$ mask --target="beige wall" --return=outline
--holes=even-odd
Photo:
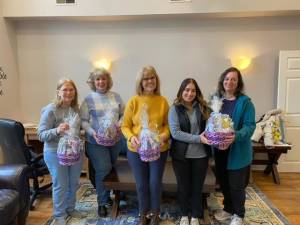
[[[20,78],[21,104],[24,121],[38,122],[40,109],[50,101],[54,95],[56,81],[62,76],[68,76],[75,80],[78,86],[81,100],[89,91],[86,82],[88,74],[92,67],[92,62],[104,56],[112,58],[113,62],[112,72],[114,81],[113,89],[121,94],[125,101],[133,94],[136,73],[146,64],[153,64],[157,69],[162,81],[162,92],[171,103],[175,96],[181,81],[188,76],[196,78],[206,97],[213,91],[220,73],[230,65],[229,57],[236,54],[243,55],[251,55],[253,59],[252,67],[243,72],[246,85],[247,92],[254,101],[258,116],[276,106],[278,63],[279,50],[300,49],[300,17],[268,17],[262,18],[196,19],[151,19],[124,21],[99,22],[27,21],[18,22],[16,29]]]
[[[3,92],[3,94],[0,98],[0,118],[11,118],[19,120],[22,119],[21,117],[19,97],[19,83],[17,69],[17,62],[16,41],[16,37],[14,28],[13,24],[4,20],[2,16],[2,8],[1,6],[2,0],[0,2],[0,65],[3,69],[7,76],[7,80],[1,80],[0,88]]]
[[[232,0],[193,0],[188,3],[170,3],[169,0],[153,0],[149,1],[135,0],[82,0],[77,0],[77,4],[73,6],[57,6],[54,0],[28,0],[24,1],[16,0],[3,0],[4,10],[4,17],[23,17],[68,16],[98,16],[133,15],[180,14],[186,14],[197,13],[201,14],[222,13],[242,12],[259,13],[261,12],[266,13],[293,11],[300,11],[300,0],[254,0],[250,1]]]

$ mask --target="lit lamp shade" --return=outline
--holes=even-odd
[[[101,59],[95,62],[94,63],[94,67],[97,68],[103,68],[107,70],[109,70],[111,66],[111,61],[110,61],[107,59]]]
[[[238,58],[231,59],[231,62],[232,66],[233,66],[239,69],[240,70],[244,70],[250,66],[251,62],[251,58],[249,57],[242,56],[240,57],[236,57]]]

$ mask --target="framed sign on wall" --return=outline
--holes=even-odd
[[[2,88],[3,88],[4,82],[6,79],[7,81],[7,75],[2,68],[2,66],[0,66],[0,96],[3,96],[4,94],[4,92]]]

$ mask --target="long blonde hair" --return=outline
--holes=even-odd
[[[150,74],[155,76],[156,80],[156,87],[154,91],[154,94],[157,95],[161,95],[160,90],[160,80],[158,75],[154,67],[152,66],[145,66],[138,75],[136,81],[136,94],[139,95],[143,95],[144,90],[143,89],[142,82],[145,74]]]
[[[75,91],[75,95],[73,100],[72,101],[70,106],[75,110],[77,111],[79,110],[78,101],[78,92],[75,83],[70,79],[66,78],[62,78],[58,81],[56,89],[56,98],[54,99],[54,103],[58,108],[62,106],[63,102],[63,101],[59,95],[58,94],[58,93],[63,85],[67,83],[71,84],[73,87]]]

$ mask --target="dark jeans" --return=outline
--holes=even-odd
[[[149,212],[158,213],[160,210],[160,206],[162,187],[162,180],[165,163],[168,155],[168,151],[162,152],[159,159],[151,162],[145,162],[141,161],[138,153],[127,150],[127,157],[135,178],[139,205],[139,210],[140,214],[145,214]]]
[[[96,145],[88,143],[87,146],[87,153],[94,169],[95,169],[95,180],[97,196],[97,201],[99,206],[102,206],[108,203],[109,197],[109,190],[106,189],[104,185],[103,181],[106,176],[111,170],[113,165],[114,165],[121,150],[121,142],[119,142],[112,146],[108,147],[100,145]]]
[[[223,202],[224,206],[224,210],[229,213],[238,215],[239,217],[244,218],[245,210],[245,206],[246,194],[245,190],[249,182],[250,172],[250,165],[236,170],[228,170],[227,165],[229,152],[227,149],[226,151],[216,150],[215,153],[215,159],[216,177],[220,184],[221,189],[224,196],[224,200]]]
[[[202,192],[203,186],[207,171],[208,165],[208,157],[203,158],[191,158],[184,161],[180,160],[172,160],[173,167],[176,177],[177,181],[178,197],[178,201],[181,208],[181,212],[182,216],[188,216],[191,212],[191,216],[195,218],[203,218],[203,205]]]
[[[92,164],[88,154],[86,150],[86,155],[88,158],[88,167],[89,173],[88,171],[89,177],[89,179],[94,187],[95,188],[96,188],[95,175],[95,170]],[[127,146],[126,139],[122,136],[120,140],[121,145],[121,149],[119,155],[119,156],[126,157],[127,151]]]

